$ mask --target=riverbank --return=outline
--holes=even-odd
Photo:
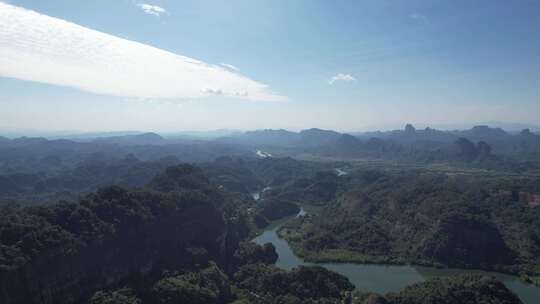
[[[343,249],[329,249],[318,251],[310,251],[305,249],[301,244],[302,237],[301,234],[285,225],[289,221],[283,221],[276,231],[278,237],[287,241],[289,246],[295,255],[307,262],[314,263],[349,263],[369,265],[389,265],[414,266],[431,267],[439,269],[450,269],[450,266],[428,260],[410,259],[380,255],[378,256],[367,255],[354,251]],[[540,287],[540,276],[530,273],[524,273],[520,271],[512,271],[512,269],[507,267],[469,267],[462,270],[494,272],[502,274],[516,276],[524,283]]]
[[[524,274],[526,275],[521,275],[520,278],[524,283],[535,285],[535,286],[540,287],[540,276],[531,276]]]
[[[290,218],[288,218],[266,230],[254,240],[256,243],[263,244],[269,242],[275,245],[278,256],[276,266],[285,269],[291,269],[303,265],[314,265],[321,266],[346,276],[355,286],[358,291],[369,292],[375,292],[380,294],[384,294],[390,292],[397,292],[412,284],[425,281],[432,278],[441,277],[446,277],[466,273],[476,273],[489,275],[495,277],[501,281],[511,290],[518,295],[524,304],[537,304],[540,297],[540,288],[530,284],[523,283],[518,277],[500,273],[496,273],[474,270],[429,267],[410,265],[367,264],[349,263],[314,263],[306,260],[296,255],[288,242],[284,239],[278,236],[278,231]]]
[[[301,246],[300,242],[301,238],[301,235],[293,230],[281,225],[277,231],[279,237],[287,241],[295,254],[306,261],[316,263],[346,263],[369,264],[398,265],[410,265],[432,267],[444,269],[445,268],[451,268],[446,265],[428,260],[416,260],[387,256],[375,256],[362,254],[354,251],[343,249],[328,249],[316,252],[307,250]],[[521,275],[517,272],[505,271],[505,269],[490,268],[479,269],[477,270],[492,271],[512,275]],[[475,270],[478,268],[472,268],[465,268]]]

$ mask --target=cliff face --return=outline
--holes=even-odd
[[[149,191],[129,191],[115,187],[103,189],[82,199],[78,204],[60,204],[52,206],[18,210],[17,217],[32,217],[36,227],[0,226],[1,245],[0,250],[0,302],[4,304],[27,303],[74,303],[88,297],[96,290],[116,285],[136,277],[159,275],[163,270],[185,268],[210,260],[224,261],[237,244],[237,239],[228,236],[228,227],[219,201],[219,192],[206,193],[210,188],[203,189],[198,185],[189,188],[179,188],[170,193]],[[17,230],[18,242],[10,242],[5,231]]]

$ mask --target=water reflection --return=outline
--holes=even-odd
[[[355,285],[358,290],[375,292],[381,294],[398,291],[408,285],[426,280],[435,277],[442,277],[454,275],[467,272],[486,273],[481,271],[472,271],[457,269],[440,269],[427,267],[409,266],[379,265],[370,265],[343,263],[322,263],[316,265],[321,266],[346,276]],[[275,266],[285,269],[291,269],[300,265],[315,265],[312,263],[306,263],[301,259],[294,255],[287,242],[277,236],[277,232],[278,226],[267,230],[253,241],[259,244],[273,243],[279,256]],[[540,288],[530,285],[525,284],[516,277],[497,273],[488,273],[495,276],[504,283],[507,287],[516,293],[525,304],[536,304],[540,303]]]

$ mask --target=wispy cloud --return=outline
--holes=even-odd
[[[231,64],[224,63],[220,63],[220,65],[231,70],[235,71],[239,71],[239,68]]]
[[[137,98],[190,98],[214,95],[228,96],[252,100],[278,101],[286,98],[272,92],[267,85],[260,83],[216,65],[210,64],[140,43],[124,39],[77,25],[66,21],[0,2],[0,77],[7,77],[77,88],[94,93]]]
[[[424,15],[416,13],[414,13],[409,15],[409,18],[420,21],[427,21],[427,17]]]
[[[164,8],[154,5],[144,3],[137,4],[137,6],[141,8],[145,13],[155,16],[159,17],[161,14],[166,13],[166,10]]]
[[[349,74],[345,74],[339,73],[331,78],[328,83],[331,85],[338,81],[342,81],[347,82],[356,81],[356,78]]]

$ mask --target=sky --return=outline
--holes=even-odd
[[[392,128],[409,123],[419,126],[463,125],[489,121],[540,125],[540,0],[517,1],[483,0],[472,1],[412,0],[327,1],[295,0],[154,0],[103,0],[83,1],[61,0],[0,0],[0,131],[84,132],[129,130],[163,132],[193,130],[282,128],[296,130],[314,127],[344,131],[356,131]]]

